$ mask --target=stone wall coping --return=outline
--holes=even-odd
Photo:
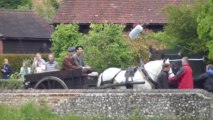
[[[3,94],[14,94],[19,95],[17,94],[26,95],[33,95],[37,94],[48,95],[57,95],[62,94],[66,95],[87,94],[97,93],[108,94],[114,93],[123,94],[121,93],[128,94],[132,94],[136,93],[145,94],[196,94],[204,96],[208,98],[213,98],[213,94],[201,89],[185,89],[181,90],[175,89],[161,89],[145,90],[127,89],[126,90],[116,89],[63,89],[57,90],[59,89],[45,90],[41,90],[31,89],[25,90],[22,89],[18,90],[2,90],[0,91],[0,95]]]

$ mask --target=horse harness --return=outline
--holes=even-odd
[[[126,70],[125,76],[127,85],[125,86],[128,88],[132,88],[133,86],[129,84],[132,82],[128,82],[128,80],[130,77],[133,83],[133,78],[137,69],[136,67],[131,67],[127,69]],[[157,86],[157,85],[152,79],[144,68],[143,68],[139,70],[141,74],[147,81],[152,87],[152,88],[156,88]],[[101,80],[101,85],[106,84],[113,84],[115,80],[115,79],[119,73],[123,70],[125,69],[122,69],[116,73],[112,79],[107,81],[103,81],[103,75],[102,73]]]
[[[133,82],[133,78],[135,74],[135,73],[137,70],[137,68],[135,67],[129,67],[128,69],[127,67],[125,74],[126,81],[128,89],[130,86],[130,88],[133,87],[127,84]],[[123,70],[125,70],[125,69],[122,69],[116,73],[112,79],[107,81],[103,81],[103,74],[101,77],[101,85],[106,84],[111,84],[109,83],[113,84],[115,80],[115,79],[119,73]],[[131,82],[128,81],[129,78],[131,78]]]
[[[103,75],[102,73],[101,80],[101,85],[106,84],[113,84],[115,80],[115,79],[117,76],[122,70],[122,69],[116,73],[112,79],[107,81],[103,81]]]
[[[147,81],[151,86],[153,88],[157,88],[157,85],[152,78],[151,78],[146,70],[142,68],[142,69],[139,70],[141,74]]]

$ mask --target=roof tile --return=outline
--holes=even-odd
[[[194,1],[192,0],[64,0],[64,1],[60,7],[56,16],[53,21],[53,23],[75,23],[73,22],[80,23],[101,23],[105,21],[107,21],[110,23],[139,23],[137,22],[147,23],[162,24],[167,22],[165,17],[162,13],[162,8],[169,4],[177,4],[181,3],[185,1]]]
[[[35,13],[36,12],[30,11],[12,10],[0,10],[0,33],[2,33],[4,37],[21,38],[50,38],[50,36],[53,31],[53,27],[52,27],[42,18]]]

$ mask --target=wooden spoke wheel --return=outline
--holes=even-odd
[[[34,87],[34,89],[68,89],[67,85],[63,82],[65,81],[63,81],[59,78],[52,76],[47,76],[49,77],[45,77],[38,81]]]

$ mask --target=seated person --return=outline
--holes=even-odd
[[[31,68],[26,64],[28,63],[23,62],[23,65],[20,69],[19,75],[20,74],[23,79],[24,77],[24,76],[31,73]]]
[[[90,66],[86,65],[83,59],[83,46],[77,46],[75,50],[76,52],[77,53],[73,54],[73,58],[76,63],[81,67],[82,67],[84,73],[88,73],[87,74],[92,72],[92,70]]]
[[[36,57],[35,55],[32,66],[34,74],[35,73],[40,73],[45,71],[45,64],[46,64],[44,59],[42,57],[40,53],[36,53]]]
[[[73,53],[75,49],[70,48],[69,47],[68,52],[63,61],[62,66],[62,70],[67,70],[78,69],[82,67],[78,65],[74,60],[72,56],[72,52]]]
[[[55,60],[54,56],[51,52],[49,55],[48,53],[48,57],[49,61],[46,62],[46,70],[47,72],[52,71],[57,71],[58,70],[57,66],[58,68],[57,64],[58,65],[56,61]]]
[[[213,92],[213,65],[211,64],[210,64],[206,66],[206,72],[202,74],[193,80],[196,82],[198,81],[202,81],[205,83],[203,85],[205,90],[210,91],[208,92]]]

